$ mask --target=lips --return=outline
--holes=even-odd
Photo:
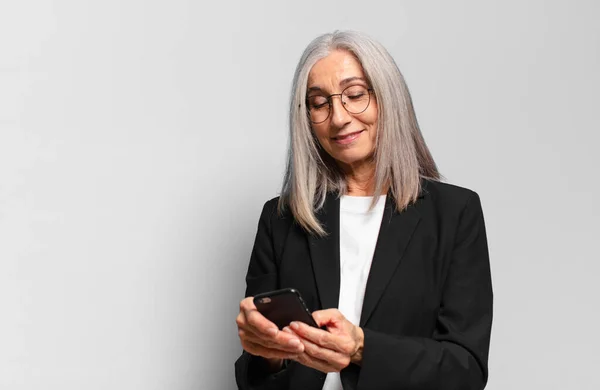
[[[349,140],[354,138],[364,130],[362,130],[350,133],[348,133],[343,135],[339,135],[335,137],[332,137],[333,140],[340,141]]]
[[[363,130],[357,131],[350,133],[348,133],[334,137],[331,138],[333,142],[334,143],[342,147],[349,147],[353,145],[360,137],[364,129]]]

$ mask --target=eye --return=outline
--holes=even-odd
[[[309,108],[314,109],[319,109],[323,108],[328,105],[328,103],[327,99],[323,96],[312,96],[307,99],[308,101]]]
[[[356,93],[358,94],[348,95],[347,96],[348,98],[352,100],[359,99],[363,97],[364,97],[365,94],[363,93]]]
[[[344,92],[344,94],[348,99],[353,100],[359,100],[364,98],[368,94],[368,90],[365,88],[361,86],[354,86],[347,88]]]

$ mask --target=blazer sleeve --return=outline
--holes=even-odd
[[[260,217],[246,277],[246,297],[253,296],[260,293],[274,290],[278,288],[278,271],[272,237],[272,218],[277,211],[277,199],[275,198],[265,203]],[[270,373],[265,370],[265,360],[259,356],[255,356],[243,351],[241,356],[237,360],[235,364],[235,374],[237,385],[240,390],[252,390],[285,389],[287,385],[289,373],[287,367],[276,373]]]
[[[484,389],[488,376],[488,355],[492,321],[493,297],[487,241],[483,214],[479,197],[473,191],[461,213],[450,265],[445,281],[434,333],[431,338],[393,336],[364,328],[364,347],[362,364],[358,374],[358,389],[416,389],[465,390]]]

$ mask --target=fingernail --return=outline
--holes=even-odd
[[[267,332],[268,332],[270,336],[276,336],[279,330],[276,328],[269,328]]]
[[[290,345],[294,347],[298,347],[300,344],[299,340],[297,339],[292,339],[288,342],[289,344]]]
[[[297,329],[299,328],[299,324],[296,322],[291,322],[290,327],[293,329]]]

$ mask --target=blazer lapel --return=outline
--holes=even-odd
[[[395,270],[399,264],[406,248],[410,241],[413,233],[417,226],[421,217],[413,204],[400,213],[396,211],[393,197],[388,194],[378,237],[367,282],[361,315],[360,326],[363,327],[369,319],[388,284]],[[423,193],[419,196],[422,197]]]
[[[406,248],[421,217],[413,204],[400,213],[396,211],[393,196],[388,194],[374,254],[367,282],[361,315],[360,326],[364,326],[375,308],[401,259]],[[309,249],[319,297],[322,309],[337,308],[339,301],[340,279],[340,198],[333,193],[328,193],[323,207],[316,215],[328,234],[324,237],[320,237],[310,234],[308,236]],[[418,199],[425,197],[427,182],[422,180],[422,189]]]
[[[322,309],[337,308],[338,306],[340,285],[340,254],[339,231],[339,199],[334,193],[328,193],[326,199],[324,206],[316,215],[328,234],[326,237],[320,237],[313,235],[308,235],[309,248],[319,297]]]

